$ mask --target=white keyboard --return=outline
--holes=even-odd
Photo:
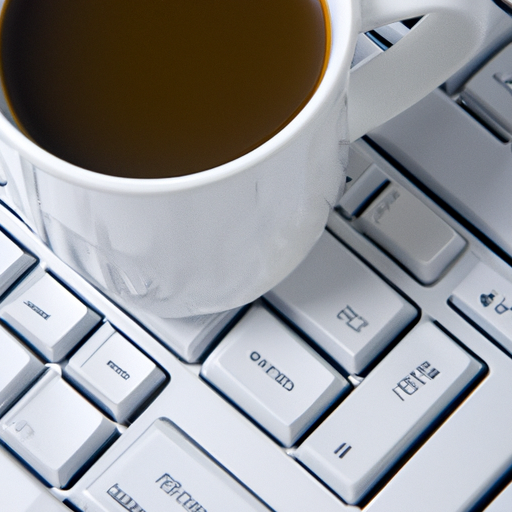
[[[263,510],[290,511],[343,511],[353,507],[376,511],[423,510],[464,511],[479,503],[490,503],[507,478],[512,459],[512,438],[508,433],[512,414],[512,294],[512,269],[420,192],[364,141],[353,145],[348,188],[317,246],[301,266],[266,296],[241,310],[204,319],[161,321],[156,331],[176,333],[166,339],[156,339],[64,265],[5,207],[0,208],[0,348],[0,472],[5,475],[0,486],[0,509],[15,512],[56,510],[164,512],[178,506],[193,511]],[[417,504],[422,495],[429,507]]]
[[[492,252],[467,222],[459,223],[404,175],[401,165],[418,163],[418,175],[429,176],[424,154],[415,153],[412,134],[405,141],[407,157],[400,147],[404,118],[412,127],[424,117],[409,113],[351,146],[348,188],[329,220],[327,229],[307,259],[284,281],[256,302],[238,310],[190,319],[161,320],[142,312],[121,310],[64,264],[4,205],[0,203],[0,512],[163,512],[185,510],[195,512],[336,512],[364,510],[370,512],[510,512],[512,508],[512,258],[503,251]],[[466,130],[480,131],[484,128],[445,93],[438,90],[426,100],[457,123],[464,116]],[[486,220],[479,206],[466,217],[482,231]],[[499,142],[506,149],[512,166],[511,142]],[[5,162],[16,158],[0,145]],[[375,140],[397,160],[385,157]],[[437,196],[450,188],[438,183]]]

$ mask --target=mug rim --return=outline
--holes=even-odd
[[[268,140],[249,152],[233,160],[212,168],[186,175],[161,178],[136,178],[113,176],[89,170],[66,161],[45,150],[27,137],[0,111],[0,138],[15,148],[26,159],[42,171],[64,181],[93,190],[133,194],[163,194],[179,190],[204,186],[230,177],[253,167],[276,152],[296,137],[298,133],[318,115],[327,97],[335,93],[337,88],[343,87],[343,73],[349,70],[352,57],[353,48],[350,42],[355,42],[357,35],[354,25],[353,0],[324,0],[328,10],[329,22],[331,26],[331,45],[325,73],[311,98],[298,114],[282,129]],[[0,10],[5,2],[0,1]]]

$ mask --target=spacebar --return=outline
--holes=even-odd
[[[132,512],[166,512],[177,509],[192,512],[267,512],[270,510],[236,481],[199,448],[169,420],[161,419],[154,422],[124,454],[111,465],[88,489],[92,496],[108,510],[122,509],[113,505],[114,501],[123,508]]]
[[[512,437],[509,432],[512,421],[512,371],[502,371],[495,373],[482,384],[456,412],[410,460],[373,501],[365,512],[411,512],[430,512],[438,510],[445,512],[465,512],[486,495],[512,465]]]

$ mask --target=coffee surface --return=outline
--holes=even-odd
[[[326,63],[329,29],[322,0],[7,0],[2,16],[0,53],[3,85],[14,117],[25,134],[44,149],[75,165],[104,174],[140,178],[157,178],[190,174],[217,166],[243,155],[265,142],[292,120],[308,101],[320,81]]]

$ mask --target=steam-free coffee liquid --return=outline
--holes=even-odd
[[[13,116],[24,133],[46,150],[67,161],[87,169],[111,175],[141,178],[153,178],[185,175],[214,167],[239,157],[266,141],[293,119],[312,95],[321,78],[327,60],[329,29],[323,0],[40,0],[6,0],[1,22],[1,68],[3,84]]]

